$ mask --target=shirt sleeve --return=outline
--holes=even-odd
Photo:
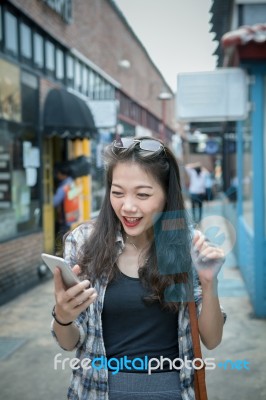
[[[78,252],[80,247],[84,242],[84,240],[87,240],[92,231],[92,227],[88,225],[81,225],[73,231],[68,234],[65,239],[63,256],[67,263],[73,268],[74,265],[77,264],[78,258]],[[74,348],[78,348],[83,345],[83,344],[86,339],[88,330],[89,308],[88,308],[80,314],[72,323],[79,329],[79,339]],[[53,327],[54,319],[51,325],[51,331],[52,335],[61,348],[63,348],[58,341]]]
[[[53,203],[54,207],[56,207],[60,205],[64,200],[65,194],[63,186],[61,186],[56,190],[56,194],[55,192],[53,199]]]

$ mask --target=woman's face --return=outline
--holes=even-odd
[[[118,163],[115,167],[113,171],[112,183],[110,193],[110,200],[115,213],[122,224],[127,235],[145,238],[150,228],[152,227],[155,215],[163,211],[166,200],[165,194],[160,184],[154,178],[151,174],[149,174],[136,163],[132,162],[126,163]]]

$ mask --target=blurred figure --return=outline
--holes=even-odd
[[[213,191],[214,178],[213,173],[210,172],[206,170],[205,187],[205,199],[207,202],[212,201],[214,196]]]
[[[227,191],[226,194],[230,202],[235,203],[236,203],[237,199],[238,182],[238,178],[235,172],[234,171],[233,176],[230,181],[230,186]]]
[[[55,208],[56,212],[56,217],[55,232],[58,240],[62,239],[63,235],[71,229],[71,225],[79,220],[80,213],[79,204],[79,190],[71,176],[70,169],[67,165],[63,164],[56,168],[56,177],[58,184],[56,191],[53,198],[53,204]]]
[[[198,223],[201,221],[202,217],[203,202],[205,198],[206,190],[206,177],[209,172],[207,169],[203,168],[200,162],[190,163],[185,166],[186,171],[189,177],[189,192],[191,201],[192,211],[194,222]]]

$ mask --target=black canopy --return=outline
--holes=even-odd
[[[91,137],[91,135],[97,131],[92,114],[87,104],[81,99],[73,94],[62,88],[51,89],[48,94],[45,101],[43,116],[43,131],[46,136],[59,136],[63,138],[72,138],[70,139],[78,138]]]

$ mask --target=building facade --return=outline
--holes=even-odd
[[[248,90],[249,112],[247,118],[242,122],[237,123],[236,127],[237,143],[237,164],[235,185],[237,190],[236,225],[238,241],[237,256],[238,263],[245,281],[256,315],[260,317],[266,317],[266,276],[265,272],[266,264],[266,214],[265,209],[266,187],[265,160],[265,125],[266,87],[266,1],[250,0],[224,1],[214,0],[212,10],[214,14],[212,19],[213,29],[216,33],[216,37],[220,42],[217,52],[219,65],[226,67],[240,67],[244,69],[248,78]]]
[[[59,2],[51,0],[1,1],[0,10],[0,257],[0,284],[1,288],[0,304],[38,281],[37,268],[41,262],[40,255],[42,251],[53,253],[55,244],[53,196],[54,188],[54,168],[57,163],[68,161],[84,155],[90,162],[90,173],[76,180],[81,192],[82,219],[86,220],[97,214],[103,197],[103,166],[101,162],[101,152],[104,146],[113,140],[116,134],[136,136],[145,135],[161,137],[171,142],[174,123],[174,101],[158,101],[158,95],[163,91],[173,94],[160,72],[114,2],[106,0],[67,0]]]

